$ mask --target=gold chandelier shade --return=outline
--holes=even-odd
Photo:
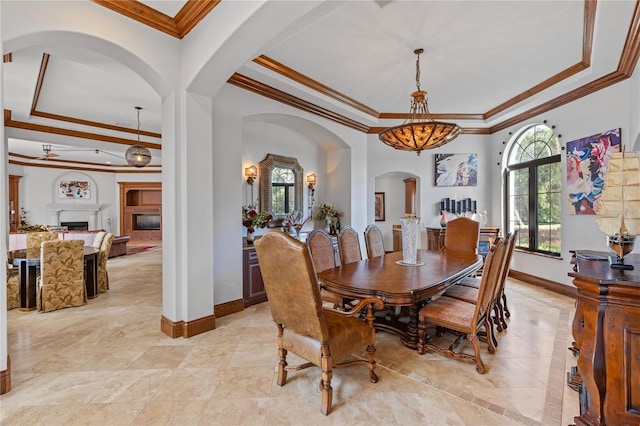
[[[413,52],[417,55],[416,68],[416,84],[418,90],[412,93],[412,102],[410,112],[408,117],[401,125],[388,128],[383,131],[379,134],[379,139],[384,143],[398,150],[411,151],[415,151],[419,156],[422,150],[436,148],[445,144],[453,140],[463,131],[457,124],[444,122],[435,121],[430,118],[427,101],[427,92],[420,89],[420,79],[419,56],[423,53],[423,49],[417,49]]]

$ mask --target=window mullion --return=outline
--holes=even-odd
[[[529,170],[529,239],[530,244],[528,249],[537,251],[538,247],[537,242],[537,208],[538,204],[537,195],[537,167],[530,165]]]

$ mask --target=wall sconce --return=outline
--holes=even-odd
[[[308,187],[311,192],[312,195],[312,197],[315,190],[314,187],[316,183],[317,179],[316,175],[314,174],[311,174],[307,175],[307,181]]]
[[[245,168],[245,174],[246,180],[249,185],[253,185],[254,181],[257,177],[257,168],[254,164],[250,166]]]

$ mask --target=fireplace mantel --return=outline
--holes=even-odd
[[[87,219],[89,230],[94,230],[99,229],[98,224],[97,215],[103,206],[100,204],[88,203],[52,203],[46,205],[49,215],[49,225],[60,225],[60,213],[63,211],[74,211],[76,212],[81,211],[88,212],[89,217]]]
[[[47,205],[47,209],[54,212],[67,211],[92,211],[96,212],[101,210],[102,206],[101,204],[69,203],[52,203]]]

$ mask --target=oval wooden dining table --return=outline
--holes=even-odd
[[[388,253],[384,255],[348,264],[318,273],[321,287],[328,291],[349,299],[361,299],[367,297],[379,297],[388,307],[408,306],[408,319],[376,317],[376,328],[392,332],[400,336],[403,345],[416,350],[417,344],[417,318],[419,310],[433,297],[440,294],[463,278],[471,275],[482,267],[483,259],[480,255],[450,251],[432,251],[420,249],[417,254],[418,266],[398,264],[404,259],[401,251]]]
[[[30,249],[21,249],[10,251],[8,255],[9,262],[18,268],[20,287],[20,310],[25,311],[36,309],[36,295],[37,291],[36,287],[37,269],[40,265],[40,260],[41,248],[32,248]],[[100,250],[91,246],[84,246],[83,250],[84,254],[84,275],[87,298],[91,299],[97,297],[98,293],[98,255]]]

